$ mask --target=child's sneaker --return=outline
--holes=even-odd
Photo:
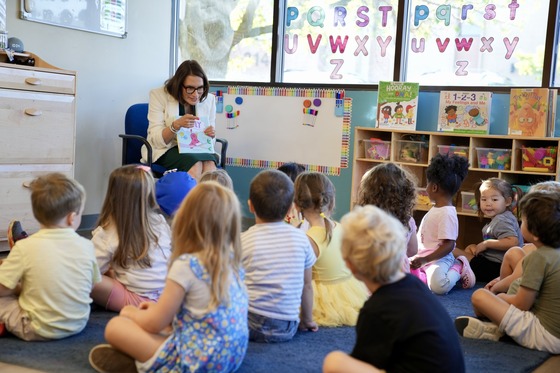
[[[122,373],[137,372],[135,362],[133,358],[117,350],[108,344],[101,344],[96,346],[90,351],[89,358],[90,365],[98,372],[105,373]]]
[[[498,325],[491,322],[485,322],[473,317],[462,316],[455,319],[455,327],[459,334],[466,338],[477,339],[483,339],[488,340],[497,341],[505,334],[500,331]]]
[[[468,289],[474,287],[476,280],[476,279],[475,275],[470,266],[470,264],[468,260],[465,256],[458,256],[456,259],[460,261],[462,264],[462,268],[460,273],[462,286],[464,289]]]
[[[7,233],[7,236],[10,249],[13,247],[18,240],[23,239],[28,237],[28,235],[23,229],[20,222],[16,220],[14,220],[10,222]]]

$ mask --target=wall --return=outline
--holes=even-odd
[[[85,215],[98,213],[103,201],[108,176],[112,169],[120,165],[121,153],[121,143],[118,134],[124,132],[124,116],[127,108],[133,103],[147,102],[149,90],[162,84],[169,76],[171,13],[171,1],[136,0],[128,2],[128,36],[124,39],[38,23],[19,19],[19,1],[13,0],[7,3],[7,29],[9,35],[22,39],[26,51],[33,52],[50,64],[64,69],[77,71],[77,110],[76,167],[75,178],[84,185],[87,192]]]
[[[128,1],[128,37],[123,39],[31,22],[19,19],[19,0],[7,3],[7,29],[10,35],[18,37],[23,41],[26,50],[35,53],[52,65],[78,72],[77,128],[76,151],[76,177],[86,188],[88,195],[85,214],[92,215],[99,213],[104,196],[108,176],[112,169],[120,165],[121,142],[117,135],[123,131],[125,110],[133,103],[147,102],[149,90],[162,84],[169,76],[171,3],[147,0]],[[353,99],[352,126],[374,126],[377,97],[376,91],[348,90],[346,96]],[[417,129],[424,130],[435,130],[439,92],[420,92]],[[350,197],[352,174],[351,166],[341,170],[340,176],[331,178],[337,190],[337,203],[335,218],[339,218],[350,209]],[[252,168],[228,167],[228,171],[234,181],[236,192],[242,202],[245,216],[250,216],[246,204],[248,197],[250,180],[261,170]],[[509,104],[509,93],[494,94],[492,109],[491,134],[507,134],[507,115]],[[350,159],[352,159],[354,145],[351,141]],[[313,152],[313,144],[309,144],[309,151]]]

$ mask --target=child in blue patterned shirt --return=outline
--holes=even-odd
[[[125,371],[137,369],[142,372],[171,371],[236,371],[244,358],[248,343],[248,331],[247,318],[248,300],[241,267],[241,247],[240,240],[241,218],[239,202],[234,192],[212,181],[198,184],[188,195],[181,205],[175,217],[172,231],[173,251],[165,288],[157,303],[142,303],[139,307],[127,306],[106,325],[105,336],[110,345],[97,345],[90,353],[90,363],[98,371]]]

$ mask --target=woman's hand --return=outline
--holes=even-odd
[[[204,133],[205,135],[210,137],[213,138],[215,137],[215,128],[212,126],[207,126],[209,127],[205,128]]]
[[[199,120],[199,117],[195,116],[191,114],[185,114],[184,116],[180,117],[174,121],[172,125],[175,129],[176,130],[180,130],[180,128],[192,128],[194,125],[196,120]]]

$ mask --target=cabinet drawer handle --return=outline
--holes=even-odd
[[[24,110],[25,114],[29,115],[30,116],[38,116],[42,115],[42,111],[39,109],[32,108],[28,108]]]
[[[28,84],[37,86],[42,84],[41,80],[38,78],[30,77],[25,79],[25,82]]]

